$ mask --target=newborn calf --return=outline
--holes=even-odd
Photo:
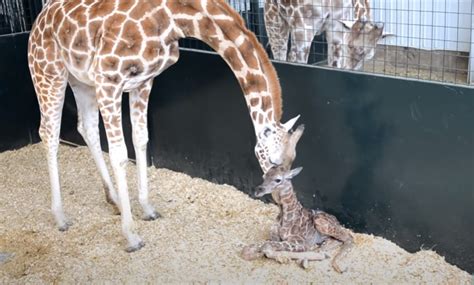
[[[273,198],[280,208],[280,212],[277,219],[277,223],[271,228],[270,237],[270,241],[244,247],[242,253],[242,257],[247,260],[255,259],[263,256],[274,259],[280,262],[284,262],[290,259],[298,259],[303,267],[307,267],[309,260],[320,260],[325,258],[324,254],[313,251],[314,249],[325,241],[332,238],[341,241],[343,244],[337,253],[333,258],[331,263],[336,272],[343,273],[337,262],[339,258],[351,248],[353,244],[353,238],[350,232],[342,226],[340,224],[335,217],[322,211],[308,209],[304,208],[298,200],[292,186],[291,179],[297,175],[303,169],[300,167],[289,171],[289,163],[285,166],[280,166],[270,169],[264,176],[264,182],[256,190],[255,196],[260,197],[271,193]]]

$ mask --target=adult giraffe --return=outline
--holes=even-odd
[[[61,116],[66,87],[69,82],[74,94],[78,108],[78,129],[84,138],[94,158],[104,183],[107,201],[120,209],[122,218],[122,231],[128,242],[127,251],[134,251],[145,245],[133,228],[125,169],[128,159],[122,128],[122,92],[129,92],[134,149],[136,154],[139,192],[139,200],[145,214],[145,219],[156,219],[159,215],[148,201],[146,166],[146,146],[148,141],[147,122],[147,105],[154,78],[179,59],[178,39],[186,37],[193,37],[204,41],[220,54],[232,69],[243,90],[257,138],[255,152],[264,173],[273,165],[282,163],[282,154],[291,135],[289,131],[295,122],[297,117],[284,124],[280,123],[282,112],[280,87],[276,73],[264,50],[251,32],[247,30],[241,17],[222,0],[50,0],[44,7],[35,22],[30,35],[28,51],[29,66],[39,103],[41,114],[40,137],[46,146],[52,194],[52,211],[60,230],[67,230],[69,224],[64,214],[61,200],[57,161]],[[109,147],[109,155],[118,190],[117,195],[104,161],[99,142],[98,115],[100,110],[103,119]]]

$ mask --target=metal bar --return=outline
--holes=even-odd
[[[469,83],[470,85],[474,85],[474,17],[472,16],[474,12],[474,4],[472,1],[471,4],[471,41],[469,57]]]

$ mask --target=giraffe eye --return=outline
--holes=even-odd
[[[276,183],[280,183],[282,180],[278,178],[276,179],[275,180]]]
[[[269,136],[271,132],[270,128],[267,127],[264,131],[264,133],[263,133],[265,137],[268,137]]]

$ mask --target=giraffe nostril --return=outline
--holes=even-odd
[[[262,195],[264,192],[264,187],[260,186],[257,186],[253,195],[253,197],[260,197],[264,195]]]

